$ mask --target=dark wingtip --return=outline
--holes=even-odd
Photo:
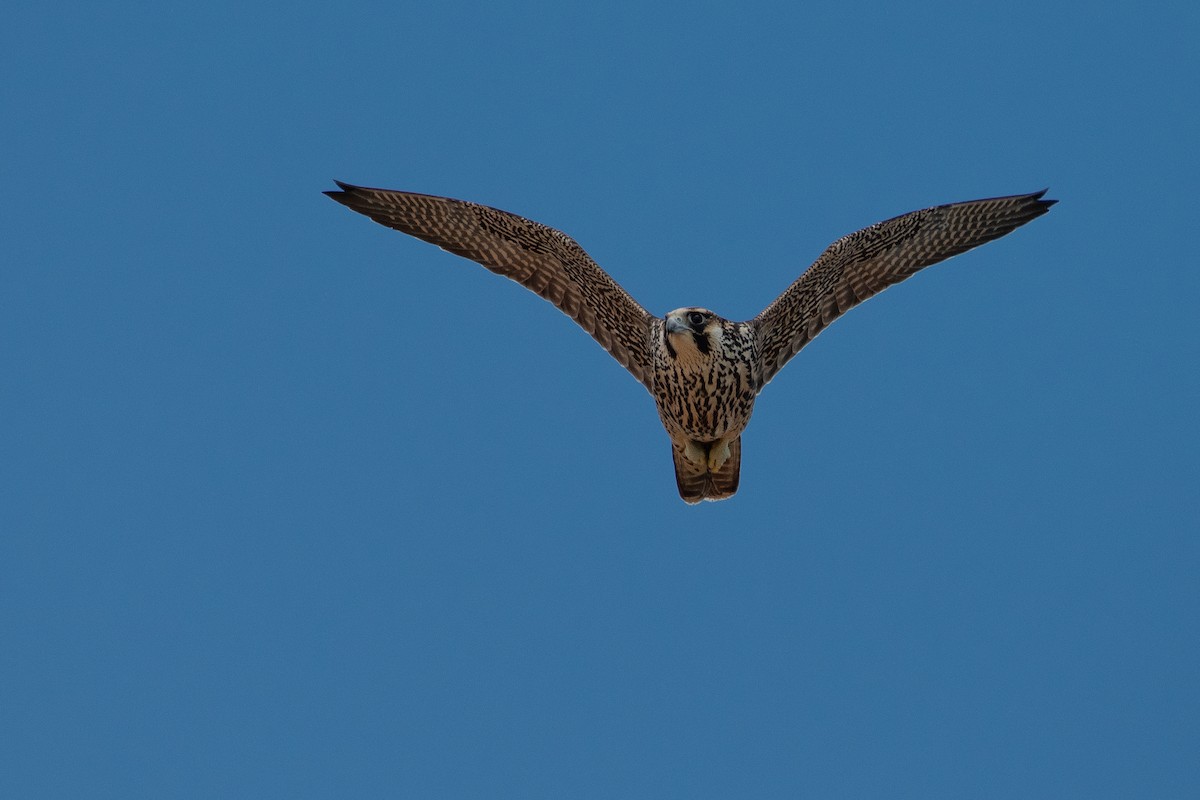
[[[1042,199],[1048,190],[1048,187],[1028,195],[1031,200],[1035,201],[1039,214],[1047,212],[1051,206],[1055,205],[1058,201],[1057,199]]]
[[[344,205],[348,205],[349,196],[359,187],[339,181],[335,179],[334,181],[341,191],[328,190],[323,192],[323,194],[336,201]]]

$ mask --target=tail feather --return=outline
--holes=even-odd
[[[725,499],[735,494],[739,485],[741,445],[739,436],[729,444],[730,455],[723,465],[715,472],[710,472],[705,465],[698,464],[686,457],[683,445],[673,443],[672,447],[678,491],[682,499],[689,504],[696,504],[703,500],[715,501]]]

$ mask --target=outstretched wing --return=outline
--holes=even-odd
[[[1044,190],[1035,193],[955,203],[920,210],[890,219],[848,235],[834,242],[785,292],[751,321],[757,328],[764,368],[764,386],[788,361],[827,326],[857,304],[929,266],[1000,237],[1048,211],[1056,200],[1042,200]]]
[[[337,181],[341,191],[324,192],[333,199],[379,223],[434,244],[450,252],[477,262],[490,270],[515,281],[553,303],[589,333],[643,384],[650,388],[652,362],[649,352],[649,336],[653,318],[598,266],[574,240],[559,231],[508,212],[473,203],[429,195],[354,186]]]

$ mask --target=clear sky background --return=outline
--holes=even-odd
[[[1200,15],[1195,4],[924,3],[215,3],[16,4],[0,28],[0,763],[0,796],[11,798],[411,797],[415,798],[1200,797],[1200,507],[1197,195],[1200,130]],[[333,179],[479,200],[568,231],[653,314],[696,303],[741,320],[759,312],[837,236],[917,207],[1049,188],[1059,206],[1010,236],[926,272],[849,313],[795,359],[764,392],[745,438],[741,490],[731,501],[688,508],[676,496],[668,443],[647,392],[567,318],[514,283],[351,213],[321,195]]]

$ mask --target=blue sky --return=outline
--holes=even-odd
[[[1200,14],[1193,5],[935,4],[343,3],[107,3],[65,10],[28,2],[8,11],[1,34],[0,447],[0,795],[7,797],[1195,797],[1200,788],[1198,404],[1195,254]],[[695,303],[734,319],[754,316],[836,237],[889,216],[939,203],[1049,188],[1060,205],[1015,234],[924,273],[851,312],[797,357],[763,393],[744,441],[742,488],[732,501],[687,508],[676,496],[668,444],[647,393],[595,344],[546,302],[476,266],[353,215],[319,194],[336,179],[483,201],[568,231],[653,314]]]

